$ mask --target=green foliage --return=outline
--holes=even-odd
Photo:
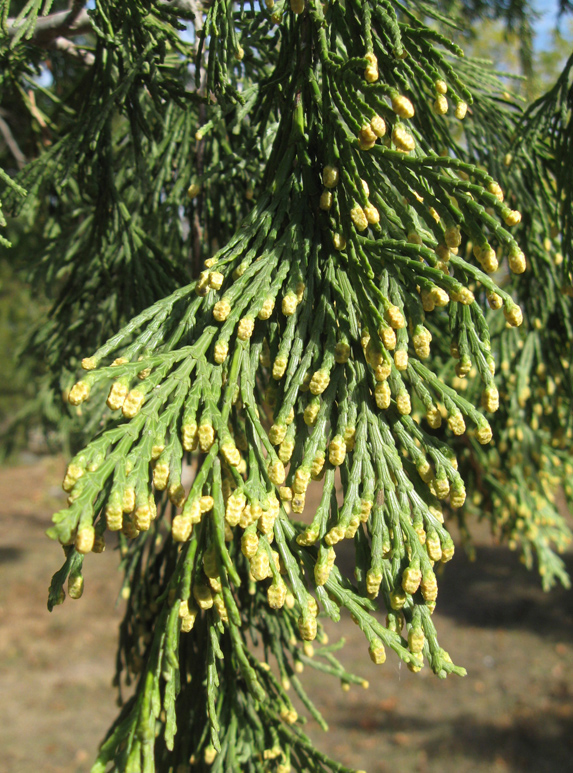
[[[440,646],[432,619],[438,592],[435,566],[454,557],[448,522],[457,520],[465,535],[470,515],[486,516],[530,566],[536,560],[545,586],[569,582],[559,555],[572,536],[555,503],[560,486],[571,501],[571,233],[569,64],[555,87],[525,113],[487,63],[462,55],[460,29],[444,16],[442,4],[389,2],[267,2],[264,8],[216,0],[205,10],[188,3],[97,2],[94,9],[55,10],[31,0],[15,21],[4,14],[2,88],[45,132],[6,196],[16,208],[19,184],[30,191],[20,215],[41,224],[41,250],[31,275],[52,300],[51,312],[33,334],[29,350],[56,374],[86,438],[65,473],[68,507],[55,514],[49,536],[61,542],[67,559],[50,586],[49,608],[82,594],[84,555],[103,551],[107,532],[117,533],[127,604],[117,658],[117,685],[137,683],[101,747],[93,771],[244,770],[349,771],[313,748],[290,699],[291,685],[310,715],[324,724],[297,676],[305,663],[346,682],[362,682],[339,663],[324,635],[320,618],[352,613],[374,663],[384,663],[388,647],[415,673],[426,664],[441,678],[464,672]],[[25,91],[44,45],[61,39],[51,87]],[[337,546],[344,539],[355,551],[354,577],[344,577],[336,566]],[[311,480],[322,491],[315,511],[302,517]],[[524,3],[511,18],[530,26],[530,11]]]

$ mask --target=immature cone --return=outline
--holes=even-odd
[[[452,508],[456,509],[460,508],[464,505],[466,498],[466,493],[465,488],[461,485],[456,486],[452,485],[452,488],[450,494],[450,504]]]
[[[342,540],[345,536],[345,530],[344,526],[334,526],[325,536],[325,541],[327,545],[331,546],[336,544]]]
[[[448,111],[449,106],[447,98],[443,95],[439,95],[434,101],[433,106],[433,110],[436,115],[445,115]]]
[[[339,364],[343,364],[347,362],[349,358],[351,353],[351,349],[348,343],[341,341],[336,344],[335,351],[335,362]]]
[[[526,268],[526,261],[524,253],[520,249],[516,247],[512,247],[509,254],[508,258],[508,262],[510,269],[513,273],[520,274],[524,272]]]
[[[499,264],[495,250],[488,245],[480,251],[478,259],[484,271],[489,274],[496,272],[499,268]]]
[[[133,418],[138,414],[145,400],[145,393],[136,388],[128,393],[122,405],[122,413],[127,418]]]
[[[346,245],[346,239],[342,235],[338,233],[334,233],[332,239],[333,237],[333,245],[335,249],[341,251],[345,249]]]
[[[121,503],[121,497],[118,491],[114,494],[113,491],[105,510],[106,522],[107,528],[111,531],[117,531],[121,530],[123,523],[123,511]]]
[[[241,456],[239,451],[232,440],[227,440],[221,445],[220,449],[221,453],[225,460],[230,466],[234,467],[238,467],[241,461]]]
[[[169,464],[165,462],[157,462],[153,471],[153,482],[156,489],[162,491],[166,488],[168,482],[170,471]]]
[[[504,201],[504,194],[502,188],[497,182],[493,181],[488,185],[488,192],[492,194],[500,201]]]
[[[258,550],[259,544],[259,538],[255,530],[251,531],[247,529],[244,533],[241,539],[241,551],[246,558],[250,559],[254,557]]]
[[[303,493],[307,490],[310,480],[310,471],[302,467],[296,471],[293,482],[292,487],[294,493]]]
[[[320,480],[324,472],[324,465],[326,460],[324,454],[320,453],[315,456],[311,468],[311,478],[314,480]]]
[[[117,410],[122,407],[129,390],[128,383],[122,379],[113,382],[106,403],[111,410]]]
[[[391,350],[395,349],[397,341],[396,336],[395,330],[391,327],[384,327],[379,330],[379,335],[380,339],[384,345],[387,350]]]
[[[441,560],[442,554],[441,543],[438,534],[435,529],[432,529],[428,532],[425,546],[429,556],[432,561],[437,561]]]
[[[435,602],[438,592],[437,581],[435,575],[432,571],[424,573],[420,586],[423,598],[427,602]],[[442,561],[443,560],[443,553],[442,556]]]
[[[459,247],[462,239],[460,229],[458,226],[449,226],[444,233],[444,240],[448,248],[450,249]]]
[[[505,318],[510,326],[515,327],[520,326],[523,321],[523,315],[520,307],[516,304],[510,302],[505,305],[503,310]]]
[[[368,597],[372,599],[376,598],[378,596],[383,577],[381,571],[375,571],[371,569],[368,572],[366,578],[366,588]]]
[[[373,132],[377,138],[381,138],[385,135],[386,131],[386,124],[383,118],[378,115],[376,115],[371,118],[370,125]]]
[[[181,625],[181,632],[190,632],[194,626],[198,613],[198,609],[194,607],[182,616],[180,611]]]
[[[442,420],[441,413],[437,407],[432,407],[427,410],[426,419],[429,425],[433,429],[437,429],[441,426]]]
[[[286,435],[287,430],[287,426],[283,424],[273,424],[270,429],[268,435],[270,442],[274,445],[280,445],[284,439]]]
[[[397,124],[394,128],[392,134],[392,140],[397,149],[404,152],[410,152],[417,146],[413,136],[400,124]]]
[[[393,329],[403,329],[405,326],[405,319],[403,313],[397,306],[391,305],[385,310],[385,317],[386,319]]]
[[[477,428],[476,433],[476,437],[479,443],[483,445],[487,444],[491,441],[493,433],[490,425],[486,422]]]
[[[452,538],[447,538],[442,545],[442,562],[446,562],[452,559],[454,554],[455,548]]]
[[[216,303],[213,308],[213,316],[216,321],[221,322],[226,320],[229,315],[231,311],[231,305],[227,299],[223,298]]]
[[[330,382],[330,374],[328,370],[324,369],[320,369],[314,373],[311,379],[309,387],[310,391],[313,395],[320,395],[326,390]]]
[[[136,508],[134,515],[134,523],[136,527],[139,531],[145,531],[149,530],[151,521],[151,512],[148,504],[143,504]]]
[[[295,314],[299,302],[295,293],[289,292],[283,298],[281,307],[283,315],[287,316],[291,316]]]
[[[76,406],[88,399],[91,387],[87,382],[80,380],[72,387],[68,395],[68,401],[71,405]]]
[[[82,575],[78,573],[71,573],[68,578],[68,594],[71,598],[76,600],[80,598],[83,594],[84,584],[84,579]]]
[[[352,220],[354,225],[358,231],[365,231],[368,227],[368,219],[366,214],[362,207],[357,205],[351,209],[350,214]]]
[[[317,622],[315,616],[308,614],[305,616],[301,616],[298,621],[298,627],[301,638],[304,641],[312,641],[316,638],[317,632]]]
[[[195,288],[197,294],[203,297],[208,293],[209,289],[209,271],[206,270],[201,272],[197,281]]]
[[[396,403],[398,410],[401,415],[409,415],[412,409],[410,396],[407,392],[403,392],[398,395],[396,399]]]
[[[333,547],[329,547],[324,561],[322,559],[315,564],[314,573],[315,581],[318,586],[322,586],[327,582],[335,561],[336,555]]]
[[[229,345],[227,341],[218,341],[214,347],[214,354],[213,358],[216,364],[222,364],[226,359],[228,355],[229,349]]]
[[[224,279],[224,275],[219,272],[215,271],[209,273],[208,278],[208,283],[211,288],[215,290],[220,290],[222,286]]]
[[[498,410],[499,406],[499,392],[495,385],[491,384],[484,389],[482,396],[482,404],[485,410],[489,412],[494,412]]]
[[[376,665],[383,664],[386,659],[386,654],[385,649],[383,643],[380,639],[376,639],[370,644],[369,651],[369,655],[371,659]]]
[[[422,578],[422,574],[419,568],[411,565],[404,570],[402,577],[402,587],[405,592],[413,595],[417,590],[420,584]]]
[[[324,190],[321,195],[319,205],[321,210],[328,211],[332,207],[333,201],[333,196],[332,192],[328,190]]]
[[[275,298],[269,297],[265,299],[261,308],[257,315],[259,319],[264,320],[269,319],[273,312],[275,304]]]
[[[329,460],[332,465],[337,466],[341,465],[344,461],[346,454],[346,445],[342,435],[336,435],[330,442],[328,449],[329,451]]]
[[[225,511],[225,521],[231,526],[235,526],[240,523],[241,516],[246,505],[246,498],[244,494],[241,490],[237,490],[231,494],[227,500]]]
[[[359,143],[364,145],[369,144],[375,144],[377,137],[372,128],[370,124],[366,124],[359,130],[358,137]]]
[[[214,603],[212,591],[210,587],[201,583],[195,583],[193,586],[193,596],[197,604],[201,609],[206,610],[212,608]]]
[[[322,177],[324,186],[327,188],[334,188],[338,184],[339,180],[339,172],[338,168],[330,165],[324,167]]]
[[[211,511],[214,505],[214,499],[210,496],[205,495],[200,497],[198,502],[201,515],[202,514]]]
[[[62,485],[63,491],[71,492],[78,480],[85,474],[85,469],[81,465],[70,463],[68,466]]]
[[[448,425],[452,432],[456,435],[462,435],[465,431],[466,427],[465,422],[463,416],[459,410],[451,412],[448,418]]]
[[[364,73],[365,80],[369,83],[377,82],[379,75],[378,66],[378,62],[376,56],[372,53],[367,53],[365,57],[368,63]]]
[[[209,451],[213,444],[215,439],[215,432],[211,423],[202,423],[198,429],[198,440],[201,450],[205,453]]]
[[[244,341],[249,339],[252,335],[254,330],[254,319],[251,317],[243,317],[240,321],[237,330],[237,336],[240,340]]]
[[[367,205],[363,210],[366,217],[368,223],[372,225],[377,225],[380,221],[380,216],[379,212],[375,206],[371,205]]]
[[[358,140],[358,148],[363,151],[367,151],[371,150],[374,146],[376,141],[374,140],[369,141],[365,139],[359,135]]]
[[[417,329],[412,338],[413,345],[417,356],[421,359],[427,359],[430,355],[430,345],[432,338],[431,333],[425,328],[422,327]]]
[[[250,570],[253,577],[256,581],[261,581],[267,578],[271,572],[268,554],[265,550],[260,547],[250,561]]]
[[[397,95],[392,100],[392,109],[397,115],[404,119],[408,119],[413,117],[415,113],[414,107],[411,101],[405,95]]]
[[[294,451],[295,445],[295,440],[291,437],[286,437],[281,443],[279,448],[278,455],[279,459],[286,465],[290,460]]]
[[[87,526],[78,530],[75,541],[75,548],[79,553],[86,554],[92,551],[94,545],[95,533],[93,526]]]
[[[303,415],[304,422],[309,426],[314,426],[320,409],[320,403],[317,398],[317,401],[312,401],[305,407]]]
[[[284,581],[281,580],[277,583],[272,583],[267,590],[267,598],[269,606],[274,609],[279,609],[283,607],[285,603],[287,594],[287,588]]]
[[[277,460],[271,463],[268,468],[268,472],[271,482],[278,486],[282,485],[284,483],[286,476],[284,465],[278,458]]]
[[[125,514],[131,513],[135,507],[135,490],[132,486],[128,486],[123,490],[122,503],[122,507]]]
[[[344,433],[344,439],[347,451],[353,451],[355,446],[356,435],[356,431],[355,427],[351,426],[347,426]]]
[[[516,210],[512,210],[514,211],[509,211],[505,214],[504,218],[505,224],[511,227],[512,226],[516,225],[521,222],[522,217],[520,212]]]
[[[470,305],[474,302],[475,298],[473,292],[466,287],[462,287],[457,291],[450,291],[450,299],[465,305]]]
[[[425,641],[425,637],[422,628],[418,626],[415,626],[410,629],[408,636],[408,644],[411,652],[417,654],[422,652]]]
[[[182,443],[184,450],[189,451],[195,450],[198,440],[197,424],[193,422],[190,422],[183,425],[181,430],[182,438]]]
[[[171,503],[177,507],[181,507],[184,503],[186,494],[185,489],[181,484],[180,480],[175,480],[168,486],[168,497]]]
[[[400,371],[405,371],[408,366],[408,353],[404,350],[397,350],[394,354],[394,360],[396,367]]]

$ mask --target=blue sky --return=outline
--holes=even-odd
[[[558,20],[558,13],[559,3],[555,0],[535,0],[533,4],[540,17],[536,24],[536,34],[535,47],[541,49],[548,49],[551,45],[551,38],[552,32]],[[564,17],[564,21],[569,17]]]
[[[536,34],[534,44],[535,48],[539,50],[546,50],[551,48],[552,44],[552,33],[558,21],[558,11],[559,5],[558,0],[533,0],[533,6],[538,13],[539,17],[535,25]],[[52,81],[50,73],[45,68],[38,82],[45,87],[50,85]],[[91,8],[95,7],[95,0],[88,0],[87,7]],[[565,25],[570,16],[565,16],[561,26],[565,28]],[[192,38],[192,34],[189,32],[189,37]]]

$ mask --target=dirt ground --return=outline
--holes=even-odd
[[[537,577],[523,568],[514,553],[493,544],[482,528],[477,543],[477,562],[471,564],[460,550],[442,578],[435,619],[441,642],[457,663],[468,668],[468,677],[439,681],[426,669],[414,676],[391,656],[383,667],[370,663],[361,633],[348,618],[327,628],[332,639],[344,636],[348,642],[341,657],[351,670],[369,680],[370,690],[354,687],[347,693],[308,668],[302,676],[332,729],[328,735],[308,725],[319,746],[343,762],[373,773],[396,771],[427,773],[505,772],[566,773],[573,770],[573,593],[559,589],[546,596],[540,589]],[[115,605],[120,579],[113,550],[89,558],[85,564],[86,590],[80,602],[68,600],[51,614],[45,608],[51,574],[61,565],[61,549],[44,536],[52,512],[64,502],[59,488],[63,467],[61,459],[29,459],[30,463],[0,470],[0,773],[86,773],[98,743],[117,710],[111,681],[117,628],[122,610]],[[573,574],[573,555],[566,558]]]

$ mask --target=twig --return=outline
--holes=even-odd
[[[16,162],[20,170],[26,165],[26,158],[15,139],[7,122],[0,116],[0,132],[5,142]]]
[[[71,56],[85,65],[90,66],[94,64],[95,60],[95,56],[90,52],[84,50],[75,45],[72,41],[65,37],[57,37],[49,43],[49,48],[54,48]]]
[[[86,34],[92,30],[91,21],[86,8],[77,8],[75,3],[71,10],[59,12],[37,19],[33,34],[29,40],[32,44],[41,46],[49,44],[56,38],[64,36],[69,37]],[[16,19],[8,19],[7,24],[9,37],[15,35],[19,27],[15,25]]]
[[[39,46],[49,46],[56,39],[61,37],[68,38],[86,34],[93,30],[88,11],[83,7],[85,3],[81,0],[74,0],[68,10],[54,13],[37,19],[34,30],[29,42]],[[162,4],[175,10],[179,10],[186,14],[191,13],[197,18],[198,12],[202,7],[207,7],[209,3],[202,3],[197,0],[163,0]],[[20,26],[16,24],[16,18],[7,19],[8,35],[12,38],[17,32]]]

